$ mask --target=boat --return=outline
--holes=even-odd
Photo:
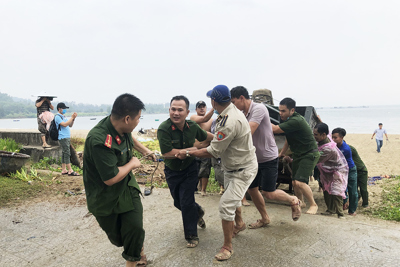
[[[155,119],[155,121],[159,121],[159,119]]]
[[[13,120],[13,122],[19,122],[21,120]]]
[[[0,163],[1,161],[0,168],[0,173],[7,173],[14,172],[21,169],[23,167],[27,160],[29,160],[30,156],[25,154],[19,153],[11,152],[0,150]]]
[[[90,120],[96,120],[96,118],[90,118]]]

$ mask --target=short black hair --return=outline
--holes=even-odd
[[[339,128],[335,128],[332,132],[332,134],[337,133],[340,135],[338,136],[344,137],[346,134],[346,130],[342,128],[338,127]]]
[[[377,124],[380,125],[384,125],[381,123]]]
[[[141,100],[133,95],[126,93],[117,97],[112,107],[111,115],[117,120],[122,118],[128,115],[132,117],[134,117],[138,115],[139,111],[144,110],[145,110],[145,106]]]
[[[329,134],[329,128],[327,124],[323,123],[319,123],[313,128],[317,130],[317,132],[321,134],[324,133],[327,135]]]
[[[240,98],[240,96],[244,96],[245,99],[250,99],[248,91],[245,87],[241,86],[236,86],[230,90],[231,96],[231,98]]]
[[[170,104],[171,106],[172,101],[177,100],[183,100],[185,101],[187,110],[189,110],[189,102],[188,98],[182,95],[177,95],[179,96],[175,96],[171,99]]]
[[[287,98],[289,97],[285,98],[280,101],[280,105],[286,105],[289,110],[293,109],[293,108],[295,109],[296,108],[296,104],[295,100],[294,100],[291,98]]]

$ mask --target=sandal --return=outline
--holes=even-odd
[[[60,174],[64,175],[68,175],[68,172],[63,173],[63,172]]]
[[[233,249],[229,249],[228,247],[224,246],[220,249],[220,250],[218,254],[215,255],[215,259],[218,261],[224,261],[230,259],[233,254]]]
[[[147,259],[146,255],[142,255],[140,261],[137,261],[137,266],[145,266],[143,267],[147,266]]]
[[[292,217],[293,221],[297,221],[300,218],[302,210],[301,212],[301,200],[298,200],[298,203],[290,205],[292,210]]]
[[[197,239],[191,239],[187,240],[188,244],[187,242],[187,248],[193,248],[197,247],[198,243],[199,245],[199,240]]]
[[[70,173],[68,173],[68,176],[80,176],[78,173],[74,172]]]
[[[235,226],[234,226],[232,238],[235,238],[238,234],[239,232],[244,231],[247,227],[245,223],[244,223],[242,227],[238,228]]]
[[[257,222],[249,225],[248,226],[249,229],[256,229],[264,227],[265,227],[271,222],[262,222],[261,219],[258,219]]]

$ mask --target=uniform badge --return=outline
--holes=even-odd
[[[121,144],[121,140],[119,136],[117,135],[115,138],[117,142],[118,146],[119,145]]]
[[[221,141],[222,140],[225,138],[225,134],[223,132],[219,131],[217,133],[217,140]]]
[[[104,145],[109,148],[111,148],[112,144],[112,136],[109,134],[108,134]]]
[[[171,127],[172,130],[176,130],[176,128],[173,124]]]

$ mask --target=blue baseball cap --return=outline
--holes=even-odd
[[[207,97],[209,97],[218,103],[223,103],[230,102],[231,100],[231,95],[230,91],[228,87],[224,85],[217,85],[211,90],[207,92]]]

